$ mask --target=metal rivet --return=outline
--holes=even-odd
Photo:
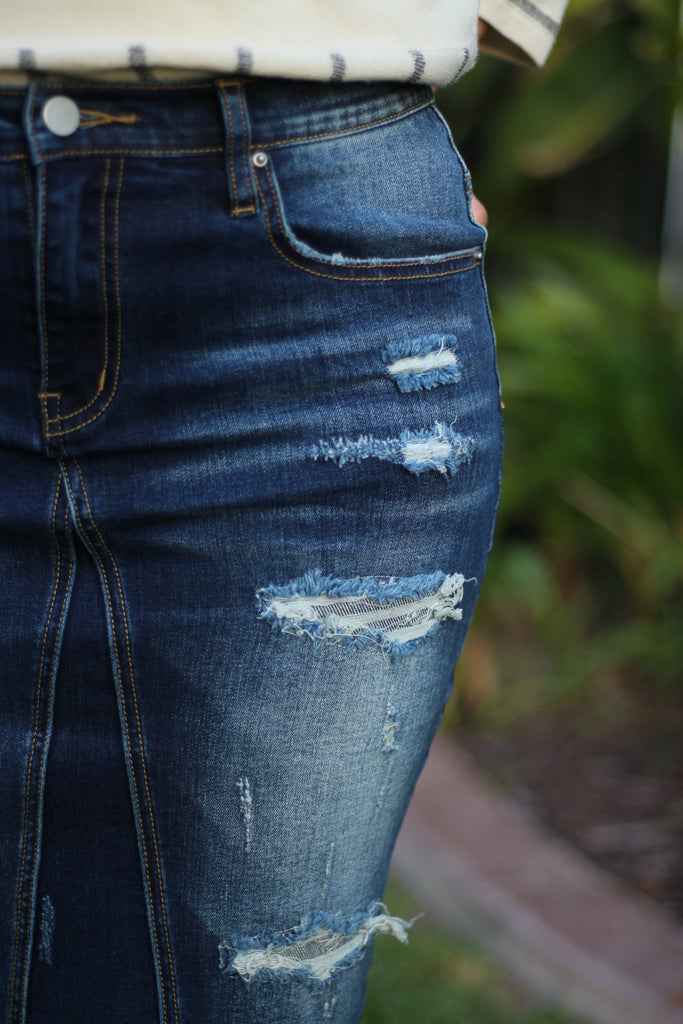
[[[265,167],[268,163],[268,155],[263,151],[256,151],[252,157],[252,161],[255,167]]]
[[[75,133],[80,124],[80,111],[74,100],[67,96],[58,95],[50,98],[45,104],[42,111],[42,117],[45,125],[52,134],[62,137],[66,137]]]
[[[473,253],[473,257],[475,261],[480,262],[483,260],[483,251],[481,250],[475,250]]]

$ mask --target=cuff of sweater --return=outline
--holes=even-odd
[[[480,0],[479,15],[490,27],[481,40],[480,49],[517,62],[543,66],[554,43],[566,5],[566,0]]]

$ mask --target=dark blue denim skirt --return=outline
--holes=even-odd
[[[383,933],[405,938],[405,925],[381,904],[393,844],[442,711],[483,576],[499,493],[501,453],[500,388],[482,270],[485,231],[471,218],[469,177],[426,87],[226,79],[178,85],[103,85],[41,79],[28,88],[0,91],[0,967],[0,1015],[11,1024],[347,1024],[359,1020],[373,939]]]

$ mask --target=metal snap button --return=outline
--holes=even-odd
[[[45,125],[51,133],[57,136],[66,137],[76,132],[80,123],[80,112],[78,106],[69,96],[58,95],[50,98],[45,104],[42,111],[42,117]]]
[[[268,163],[268,156],[265,152],[261,151],[255,151],[252,157],[252,161],[255,167],[265,167]]]

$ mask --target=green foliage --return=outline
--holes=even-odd
[[[683,656],[683,406],[681,399],[683,317],[658,301],[654,269],[636,259],[591,241],[527,234],[529,245],[514,257],[515,274],[504,273],[494,291],[500,367],[506,406],[507,439],[505,479],[498,534],[477,621],[499,653],[501,663],[494,692],[505,691],[494,713],[505,716],[529,711],[551,699],[613,685],[616,674],[625,685],[681,689]],[[504,239],[497,258],[506,263]]]
[[[683,545],[679,518],[683,503],[683,404],[680,393],[683,352],[683,317],[661,308],[652,269],[591,242],[527,236],[530,254],[522,261],[523,275],[502,281],[496,293],[496,318],[500,339],[500,360],[508,420],[508,473],[502,523],[523,519],[545,534],[552,525],[552,543],[567,550],[557,553],[583,561],[586,555],[609,556],[634,607],[647,609],[673,596],[683,576]]]
[[[681,66],[683,43],[676,0],[573,0],[547,67],[535,73],[483,56],[475,72],[438,96],[439,100],[459,142],[465,144],[475,136],[477,185],[499,215],[509,204],[517,205],[526,179],[553,178],[567,171],[619,136],[619,132],[641,124],[654,146],[667,147],[672,113],[682,96]]]
[[[638,167],[625,165],[618,154],[646,151],[649,163],[665,169],[671,118],[681,95],[681,35],[677,5],[669,0],[574,0],[548,67],[538,74],[484,56],[473,74],[440,96],[440,103],[471,166],[476,191],[489,208],[491,233],[487,272],[497,333],[507,430],[506,471],[497,542],[458,682],[473,707],[496,717],[519,714],[551,700],[616,685],[683,693],[683,400],[683,314],[661,300],[656,260],[624,230],[601,231],[611,183],[626,195],[623,217],[642,210],[657,221],[662,197],[643,194]],[[606,159],[610,178],[602,195],[581,192],[596,166]],[[569,208],[587,211],[579,231],[556,211],[570,194]]]
[[[408,946],[380,938],[376,941],[368,988],[368,998],[362,1024],[395,1024],[402,1021],[424,1024],[558,1024],[576,1024],[576,1019],[546,1009],[534,1008],[513,984],[479,954],[436,927],[425,918],[419,918],[412,927]],[[387,899],[392,912],[411,918],[417,911],[405,895],[392,887]]]

